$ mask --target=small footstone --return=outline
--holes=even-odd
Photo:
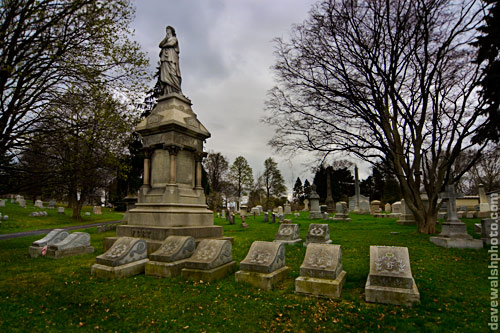
[[[240,271],[236,272],[235,277],[236,281],[246,283],[258,288],[266,290],[271,290],[277,283],[285,278],[289,269],[285,264],[285,248],[283,243],[273,242],[256,241],[253,242],[247,255],[244,260],[240,262]]]
[[[346,277],[346,272],[342,270],[342,251],[340,245],[324,244],[317,244],[311,243],[307,248],[303,263],[300,268],[300,275],[295,281],[295,292],[301,294],[309,295],[319,297],[336,298],[340,298],[342,290]]]
[[[418,289],[412,276],[409,257],[408,248],[404,247],[376,246],[370,246],[370,272],[365,287],[365,300],[370,302],[411,306],[420,303],[420,295]]]
[[[192,256],[196,246],[195,239],[190,236],[169,236],[164,242],[158,250],[149,255],[150,260],[145,267],[145,274],[150,275],[164,277],[171,277],[180,275],[182,270],[185,266],[186,259]]]
[[[193,254],[189,259],[186,259],[185,267],[181,271],[182,278],[183,277],[190,280],[201,280],[210,282],[215,280],[224,278],[225,276],[234,272],[235,263],[232,259],[232,246],[231,241],[227,240],[207,239],[203,239],[199,244]]]
[[[94,248],[90,244],[90,236],[88,233],[80,232],[76,232],[71,234],[59,242],[48,246],[46,256],[52,258],[56,259],[65,257],[78,255],[90,253],[94,252]]]
[[[62,229],[53,229],[43,238],[32,243],[32,246],[29,247],[29,252],[30,256],[34,258],[42,255],[43,249],[50,245],[55,244],[60,242],[69,236],[69,231]]]
[[[277,233],[275,236],[275,238],[274,242],[280,242],[282,243],[294,245],[299,243],[303,240],[300,238],[299,231],[299,225],[297,224],[281,224]]]
[[[96,257],[96,264],[93,265],[91,271],[92,275],[105,278],[114,279],[126,277],[143,273],[145,269],[145,266],[148,261],[147,256],[147,247],[146,243],[143,239],[128,237],[120,237],[113,245],[110,249],[100,256]]]

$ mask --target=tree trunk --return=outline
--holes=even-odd
[[[78,221],[81,221],[81,211],[83,204],[84,201],[82,197],[81,196],[80,200],[76,200],[74,201],[72,218]]]
[[[423,222],[422,223],[418,225],[418,230],[420,233],[427,234],[434,234],[436,233],[436,229],[437,215],[433,214],[426,214]]]

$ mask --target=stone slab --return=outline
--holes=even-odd
[[[145,241],[141,239],[137,238],[127,237],[121,237],[115,242],[111,248],[101,255],[96,258],[96,263],[99,264],[112,267],[118,266],[122,266],[129,263],[142,260],[147,258],[147,246]]]
[[[299,276],[295,281],[295,293],[300,294],[304,294],[309,296],[329,298],[340,298],[341,296],[342,289],[346,279],[346,271],[341,271],[337,278],[333,280],[332,279],[314,278],[303,276]]]
[[[305,277],[325,279],[335,280],[342,271],[342,250],[340,245],[310,243],[307,248],[303,263],[300,267],[300,275]]]
[[[186,279],[191,280],[197,281],[201,280],[203,281],[210,282],[221,279],[233,273],[236,267],[236,262],[232,261],[223,265],[210,269],[206,270],[193,268],[183,268],[181,271],[181,276]]]
[[[440,237],[431,237],[430,240],[433,243],[439,246],[448,248],[471,249],[483,249],[483,243],[481,240],[475,239],[456,238]]]
[[[193,254],[186,262],[186,268],[201,270],[211,270],[225,264],[232,262],[232,245],[230,241],[226,240],[204,239],[198,245]]]
[[[368,302],[389,304],[409,306],[420,304],[420,295],[417,287],[414,281],[413,281],[411,289],[388,287],[384,287],[376,285],[372,285],[369,277],[366,283],[365,288],[365,300]]]
[[[46,257],[57,259],[73,256],[91,253],[95,252],[94,251],[94,247],[90,246],[77,246],[79,247],[75,247],[58,250],[59,249],[49,247],[46,253]]]
[[[272,290],[275,285],[279,282],[285,279],[289,271],[289,267],[284,266],[270,273],[264,273],[245,271],[241,270],[235,273],[235,278],[236,282],[240,282],[249,284],[257,288],[265,290]]]
[[[118,266],[113,267],[100,264],[94,264],[91,269],[91,274],[100,278],[115,279],[141,274],[145,272],[145,266],[149,259],[143,259],[138,261],[132,262],[124,265]]]
[[[194,251],[196,246],[195,239],[190,236],[169,236],[164,242],[158,250],[148,256],[151,261],[162,262],[173,262],[177,261],[191,257]]]
[[[240,262],[240,269],[243,271],[254,272],[267,274],[282,268],[285,264],[285,247],[283,243],[275,242],[254,241],[251,246],[245,259]]]
[[[387,287],[411,289],[414,282],[412,275],[408,249],[405,247],[381,246],[370,246],[370,271],[368,279],[370,280],[370,285],[374,285],[382,287]]]
[[[308,232],[306,236],[306,240],[303,246],[307,246],[308,243],[318,243],[327,244],[331,243],[330,237],[329,226],[328,224],[314,224],[314,223],[309,225]]]
[[[173,277],[181,275],[181,269],[185,268],[185,264],[186,260],[181,260],[173,262],[165,262],[151,261],[146,263],[145,270],[145,274],[148,275],[162,277]]]
[[[277,233],[275,236],[275,240],[282,241],[290,241],[294,242],[297,240],[301,241],[299,233],[299,225],[297,224],[281,224]]]

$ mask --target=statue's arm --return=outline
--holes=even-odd
[[[158,45],[162,48],[171,46],[175,46],[177,43],[177,39],[176,37],[172,37],[168,38],[167,37]]]

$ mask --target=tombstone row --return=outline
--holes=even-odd
[[[88,233],[80,232],[75,232],[70,234],[67,230],[61,229],[53,229],[43,238],[32,243],[32,244],[29,248],[29,253],[31,257],[35,258],[39,256],[45,256],[57,259],[77,255],[90,253],[94,252],[94,248],[90,244],[90,236]]]

